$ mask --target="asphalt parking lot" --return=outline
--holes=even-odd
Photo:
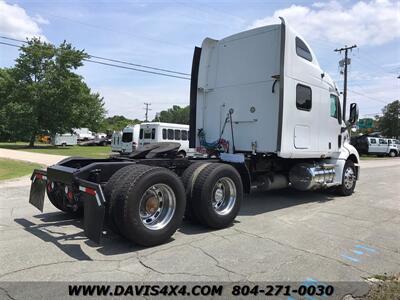
[[[114,281],[243,281],[300,281],[310,278],[320,281],[358,281],[375,274],[399,272],[400,267],[400,158],[388,160],[363,161],[361,178],[356,187],[356,193],[349,197],[337,197],[327,193],[300,192],[288,190],[265,193],[257,192],[246,197],[234,226],[223,230],[211,231],[199,226],[184,222],[179,230],[168,243],[152,248],[138,247],[111,233],[105,236],[101,245],[96,245],[84,236],[81,221],[59,212],[47,201],[43,215],[28,204],[29,180],[25,178],[0,183],[0,281],[47,281],[51,280]]]

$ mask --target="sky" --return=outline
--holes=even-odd
[[[321,66],[342,88],[344,82],[337,62],[344,56],[332,50],[355,43],[358,47],[350,53],[351,63],[349,67],[348,103],[355,102],[359,104],[361,116],[367,117],[380,113],[384,105],[400,98],[400,37],[400,1],[383,0],[365,1],[272,1],[268,0],[226,1],[171,1],[55,0],[51,1],[37,0],[26,1],[16,0],[0,0],[0,35],[18,39],[37,37],[58,45],[65,40],[93,55],[182,72],[190,73],[194,46],[200,46],[205,37],[220,39],[238,32],[265,25],[279,23],[279,16],[284,17],[287,23],[303,36],[311,46]],[[144,102],[151,102],[150,118],[154,117],[155,113],[175,105],[189,105],[189,80],[160,76],[85,62],[78,72],[85,80],[93,92],[98,92],[103,96],[108,115],[123,115],[129,118],[144,119]],[[0,45],[0,67],[12,67],[18,55],[18,48]],[[8,42],[1,38],[0,42]]]

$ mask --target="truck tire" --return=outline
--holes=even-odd
[[[197,177],[199,173],[208,163],[204,162],[195,162],[197,163],[192,163],[183,173],[181,179],[186,191],[186,200],[185,219],[192,221],[196,223],[199,221],[193,211],[192,198],[193,186],[193,182],[194,176]]]
[[[392,150],[389,152],[389,156],[392,157],[396,157],[397,155],[396,151]]]
[[[227,227],[232,224],[238,213],[243,196],[243,187],[241,177],[235,168],[228,164],[216,163],[211,163],[202,170],[194,181],[191,203],[193,211],[200,223],[209,227],[218,229]]]
[[[338,195],[343,196],[350,196],[353,192],[355,188],[356,184],[356,171],[355,166],[353,161],[349,160],[347,160],[344,167],[343,171],[342,180],[342,184],[336,188],[336,191]]]
[[[115,202],[112,213],[115,222],[122,233],[127,239],[143,246],[153,246],[167,241],[177,229],[181,222],[184,214],[186,202],[184,187],[179,177],[171,171],[165,168],[156,167],[138,164],[130,167],[128,172],[112,197]]]
[[[118,234],[122,234],[118,227],[113,217],[113,212],[115,205],[116,194],[120,189],[121,184],[123,184],[127,174],[129,173],[131,168],[137,166],[135,165],[131,166],[127,166],[120,169],[112,175],[105,186],[104,191],[104,195],[106,199],[106,217],[107,223],[111,229],[113,231]]]
[[[83,206],[78,206],[77,210],[73,210],[73,208],[66,205],[64,186],[56,182],[52,182],[52,183],[49,182],[46,187],[46,193],[51,203],[58,209],[66,213],[68,213],[75,217],[79,217],[83,215]],[[49,185],[51,185],[51,189],[50,187]]]

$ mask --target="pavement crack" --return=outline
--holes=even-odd
[[[0,279],[4,277],[18,273],[24,271],[31,270],[36,268],[49,266],[61,264],[68,263],[72,263],[77,262],[74,260],[68,260],[66,261],[62,261],[50,263],[45,264],[41,264],[25,268],[20,269],[5,273],[1,275],[0,274]]]
[[[198,277],[216,277],[211,275],[205,274],[195,274],[187,272],[163,272],[152,267],[145,263],[142,259],[138,253],[137,258],[139,263],[146,269],[159,274],[164,275],[184,275]]]
[[[228,277],[230,280],[229,275],[230,273],[233,274],[237,275],[241,277],[247,277],[242,274],[236,272],[225,267],[220,264],[219,260],[210,254],[200,247],[190,244],[190,246],[194,248],[199,250],[200,251],[205,255],[210,258],[215,262],[215,266],[227,272],[228,272]]]
[[[8,298],[8,299],[15,300],[17,299],[13,297],[12,297],[8,291],[8,290],[2,287],[0,287],[0,290],[4,291],[6,295]]]

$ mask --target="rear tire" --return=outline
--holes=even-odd
[[[243,187],[241,177],[235,168],[227,164],[217,163],[213,163],[208,165],[201,171],[194,182],[191,203],[193,207],[193,212],[198,219],[200,223],[209,227],[219,229],[227,227],[232,224],[238,213],[243,196]]]
[[[350,196],[354,191],[356,184],[356,171],[355,166],[353,161],[349,160],[347,160],[344,167],[342,177],[342,183],[341,185],[337,187],[336,191],[338,195],[343,196]]]
[[[203,162],[195,162],[190,165],[183,173],[181,179],[186,191],[186,200],[185,219],[186,219],[195,223],[198,223],[199,221],[193,211],[192,197],[193,191],[193,177],[197,177],[200,171],[204,168],[207,163]]]
[[[106,219],[108,224],[112,231],[118,234],[121,234],[121,232],[114,220],[113,214],[116,204],[116,193],[121,189],[121,185],[124,183],[126,176],[130,171],[131,167],[136,167],[136,165],[131,166],[127,166],[120,169],[111,176],[105,187],[104,191],[104,195],[106,199]]]
[[[396,157],[397,156],[395,151],[393,150],[392,149],[389,153],[389,156],[392,157]]]
[[[168,169],[137,164],[133,166],[126,167],[127,172],[116,191],[111,197],[115,204],[113,208],[112,215],[117,226],[124,236],[131,241],[144,246],[153,246],[167,241],[177,229],[181,223],[185,209],[186,199],[183,185],[179,177]]]

